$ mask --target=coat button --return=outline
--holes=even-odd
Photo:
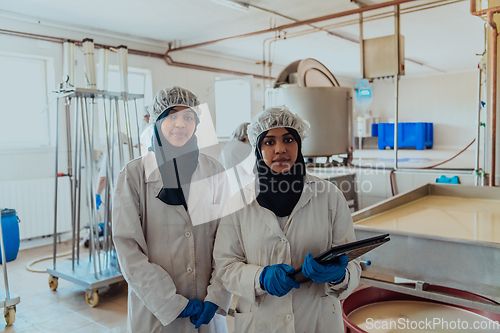
[[[281,241],[282,243],[286,243],[288,241],[284,238],[282,238]]]
[[[292,319],[292,316],[291,315],[287,315],[286,318],[288,320]]]
[[[191,233],[190,232],[186,232],[185,235],[186,237],[190,237],[191,235]]]
[[[193,273],[193,269],[191,268],[187,268],[187,272],[191,273],[192,271]]]

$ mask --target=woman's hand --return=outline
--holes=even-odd
[[[191,299],[178,317],[179,318],[184,318],[192,316],[198,316],[203,310],[203,302],[197,299]]]
[[[330,264],[323,265],[319,263],[312,257],[311,252],[305,257],[304,263],[302,267],[302,271],[303,275],[315,282],[320,283],[328,282],[337,283],[343,280],[345,275],[346,268],[348,264],[348,259],[345,254],[339,257],[338,263]]]
[[[276,264],[278,265],[266,266],[262,272],[259,279],[262,287],[266,291],[271,295],[281,297],[285,295],[289,292],[294,288],[300,289],[300,285],[287,275],[293,273],[294,269],[290,266],[285,264]]]
[[[190,318],[191,324],[195,325],[195,329],[197,329],[203,324],[207,324],[211,321],[215,314],[218,308],[219,307],[215,304],[209,301],[205,301],[203,304],[203,308],[202,312],[198,315],[192,316]]]

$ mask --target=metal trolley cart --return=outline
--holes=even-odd
[[[0,223],[0,245],[2,264],[3,274],[4,278],[5,290],[0,290],[0,307],[4,308],[4,317],[7,325],[12,325],[15,321],[16,305],[20,303],[20,297],[14,294],[9,291],[8,277],[4,242],[3,233],[2,223]]]
[[[59,132],[57,130],[55,159],[56,163],[54,232],[53,249],[53,266],[47,269],[49,276],[49,287],[55,291],[58,286],[58,279],[62,278],[82,286],[86,289],[85,297],[88,305],[94,308],[98,303],[98,289],[123,281],[112,239],[111,218],[112,202],[114,191],[113,163],[119,163],[120,169],[125,165],[123,149],[128,149],[131,158],[135,158],[132,142],[132,131],[137,130],[137,137],[140,137],[139,132],[137,104],[136,100],[143,98],[143,95],[77,88],[67,91],[60,91],[57,100],[57,125],[59,129],[59,102],[63,97],[65,102],[66,134],[68,156],[67,163],[67,175],[58,171]],[[57,248],[57,193],[59,177],[69,177],[71,200],[71,210],[72,240],[71,261],[56,264]],[[95,202],[96,176],[94,170],[94,139],[97,134],[94,127],[96,114],[102,107],[105,124],[107,159],[104,211],[104,224],[100,226]],[[85,207],[85,201],[88,207],[89,232],[89,257],[80,257],[81,206]],[[127,148],[118,143],[119,162],[112,158],[113,138],[125,134]],[[129,103],[135,108],[136,128],[132,127]],[[139,142],[139,156],[141,155]],[[73,121],[73,133],[71,121]]]

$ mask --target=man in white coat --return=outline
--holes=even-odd
[[[283,106],[264,110],[248,128],[248,135],[257,157],[257,169],[256,182],[248,185],[243,189],[243,195],[234,195],[226,206],[224,214],[232,212],[232,214],[223,216],[219,227],[214,251],[217,273],[227,290],[238,296],[235,314],[235,333],[327,333],[331,332],[340,333],[344,331],[340,300],[346,297],[358,286],[361,272],[358,259],[348,262],[345,256],[341,257],[338,263],[323,266],[312,259],[333,246],[355,241],[352,218],[343,194],[331,183],[305,173],[304,159],[301,152],[301,142],[307,135],[309,124]],[[301,265],[304,276],[311,280],[300,285],[287,275]]]
[[[128,163],[119,175],[113,205],[113,238],[123,274],[129,285],[128,304],[128,332],[195,333],[227,333],[225,316],[231,297],[215,274],[212,255],[215,236],[218,226],[221,207],[227,197],[228,189],[222,166],[212,158],[199,152],[195,132],[200,113],[199,102],[195,94],[183,88],[175,87],[161,90],[155,97],[151,114],[155,126],[152,150],[145,155]]]

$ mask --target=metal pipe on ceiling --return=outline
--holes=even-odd
[[[273,14],[292,21],[296,22],[300,22],[300,20],[290,17],[275,11],[271,10],[249,3],[248,5],[259,10]],[[330,31],[329,30],[322,27],[319,27],[312,24],[307,25],[315,29],[313,30],[319,31],[323,31],[333,36],[349,41],[354,41],[356,40],[349,37],[340,35]]]
[[[440,7],[461,2],[467,0],[439,0],[433,2],[412,6],[401,9],[401,15]],[[388,11],[390,12],[386,12],[364,17],[364,22],[368,22],[386,18],[393,18],[393,11]],[[358,24],[359,20],[358,19],[350,20],[338,23],[330,24],[322,27],[328,29],[340,28],[341,27]]]
[[[493,14],[496,12],[490,11],[487,14],[487,19],[488,23],[491,27],[490,31],[491,47],[490,57],[491,57],[490,63],[492,67],[492,81],[490,85],[491,103],[491,116],[490,125],[491,147],[490,173],[489,186],[495,186],[496,166],[496,127],[497,119],[496,121],[497,109],[497,56],[498,52],[497,43],[498,35],[497,26],[493,19]],[[497,10],[500,11],[500,7],[499,6]]]
[[[219,39],[214,41],[174,48],[170,48],[165,54],[161,54],[139,50],[129,49],[129,54],[137,55],[155,58],[164,59],[170,66],[194,69],[205,71],[237,75],[251,75],[257,78],[266,79],[265,72],[262,76],[249,73],[227,70],[218,68],[180,62],[174,61],[168,54],[168,53],[184,49],[197,47],[201,44],[208,45],[219,41],[247,36],[248,34]],[[300,21],[290,24],[276,27],[254,33],[250,33],[251,35],[274,31],[287,28],[303,25],[310,25],[313,23],[354,14],[390,6],[396,3],[404,3],[416,0],[398,0],[380,4],[368,6],[345,12],[330,15],[304,21]],[[67,39],[63,38],[13,31],[0,29],[0,33],[39,40],[54,42],[62,44]],[[365,22],[377,19],[383,18],[378,15],[386,15],[385,13],[375,15],[364,19]],[[101,44],[95,44],[95,48],[107,48],[116,49],[112,46]],[[304,31],[288,37],[290,38],[307,34],[310,31]],[[410,59],[406,59],[421,65],[443,72],[443,71],[426,65]],[[326,27],[318,27],[314,26],[313,32],[319,29],[329,29]],[[354,20],[354,24],[349,20],[346,25],[357,24],[359,20]],[[82,42],[74,40],[75,45],[82,46]],[[428,5],[426,4],[408,8],[415,8]],[[348,40],[349,38],[342,36],[336,36]],[[457,2],[465,0],[457,0]],[[339,27],[338,24],[334,27]],[[345,23],[339,23],[342,25]],[[263,65],[265,69],[265,63]]]
[[[184,68],[201,70],[218,73],[234,75],[245,76],[251,75],[256,78],[260,79],[264,79],[269,78],[264,76],[250,73],[229,70],[218,68],[206,66],[197,65],[188,63],[174,61],[169,55],[161,55],[168,65],[178,67]],[[270,78],[274,80],[274,77]]]
[[[189,49],[214,44],[223,41],[258,35],[297,27],[305,25],[309,25],[315,23],[361,13],[368,11],[379,9],[409,2],[415,1],[417,0],[395,0],[393,1],[385,2],[351,10],[310,19],[262,30],[252,32],[229,37],[222,38],[210,41],[169,49],[167,53]]]
[[[491,74],[491,84],[489,85],[490,105],[489,109],[490,113],[490,118],[489,131],[488,129],[491,150],[490,161],[490,167],[489,186],[495,186],[496,166],[496,124],[497,102],[497,54],[498,50],[497,45],[497,41],[498,35],[497,26],[493,18],[493,14],[500,13],[500,6],[490,8],[483,10],[477,11],[476,0],[470,0],[470,13],[475,16],[481,16],[485,14],[487,15],[487,21],[490,27],[490,36],[491,44],[489,58],[489,64],[488,69]]]
[[[355,43],[360,44],[362,46],[359,41],[348,37],[333,33],[327,29],[336,28],[356,24],[360,24],[360,36],[363,22],[371,21],[386,18],[393,17],[393,11],[385,13],[377,14],[364,19],[362,19],[362,13],[360,13],[360,19],[356,20],[352,20],[334,25],[319,27],[312,25],[308,25],[315,29],[306,30],[291,34],[287,36],[288,39],[302,36],[320,31],[324,31],[333,36]],[[457,0],[453,1],[447,0],[440,0],[434,2],[408,7],[404,10],[401,10],[400,14],[405,14],[423,10],[435,8],[439,7],[464,1],[467,0]],[[436,68],[410,58],[404,58],[408,61],[434,70],[442,73],[446,73],[446,71]],[[253,7],[296,22],[300,21],[273,11],[249,4]],[[365,7],[367,6],[356,0],[350,0],[357,4]],[[264,42],[268,40],[272,38],[265,39]],[[265,67],[265,59],[264,61],[264,69]],[[364,66],[361,63],[361,68]],[[363,74],[363,69],[361,71]]]
[[[489,12],[496,13],[500,13],[500,6],[488,8],[483,10],[477,11],[476,2],[475,0],[471,0],[470,3],[470,11],[472,15],[477,16],[487,15]]]
[[[260,79],[265,79],[265,76],[258,75],[251,73],[235,71],[212,67],[192,64],[174,61],[171,57],[164,54],[132,49],[128,49],[128,53],[130,54],[166,60],[167,64],[174,67],[179,67],[199,70],[218,73],[245,76],[250,75]],[[81,46],[83,45],[81,41],[71,40],[70,39],[22,32],[0,29],[0,34],[10,35],[13,36],[46,41],[62,44],[66,41],[72,42],[77,46]],[[111,49],[117,49],[113,46],[95,43],[94,47],[98,49],[104,48]],[[274,77],[270,78],[274,80]]]
[[[264,39],[263,44],[263,58],[262,62],[263,70],[263,78],[264,76],[263,83],[263,99],[265,105],[265,93],[266,77],[266,66],[267,62],[266,61],[265,50],[266,50],[265,46],[267,41],[277,38],[275,37],[277,36],[273,37],[272,37]]]
[[[311,24],[307,24],[314,28],[312,29],[302,31],[288,35],[289,36],[283,39],[288,39],[302,36],[320,31],[324,31],[333,36],[355,43],[360,44],[358,40],[330,32],[328,29],[357,24],[362,25],[363,20],[353,20],[341,23],[336,25],[319,27]],[[435,8],[467,0],[440,0],[434,2],[408,7],[404,10],[401,10],[400,14],[412,13],[417,11]],[[291,17],[282,14],[278,12],[266,9],[255,5],[249,4],[252,7],[299,23],[300,21]],[[383,13],[371,16],[363,21],[371,21],[391,17],[394,15],[392,11],[387,13]],[[410,58],[404,58],[408,61],[434,70],[442,73],[446,73],[446,71],[436,68]],[[265,76],[265,68],[266,64],[265,57],[265,52],[264,50],[263,62],[263,76]],[[350,0],[362,7],[366,7],[367,5],[362,4],[359,0]],[[266,41],[277,38],[271,37],[264,40],[264,49]],[[358,14],[362,17],[363,12]]]

